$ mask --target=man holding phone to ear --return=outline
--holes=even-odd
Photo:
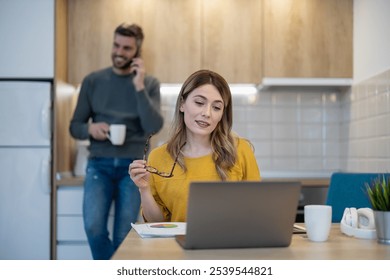
[[[146,74],[143,60],[140,55],[144,35],[141,27],[135,24],[121,24],[115,29],[111,57],[113,66],[93,72],[85,77],[82,83],[76,107],[70,125],[70,133],[74,138],[82,140],[90,139],[89,155],[84,184],[83,212],[84,226],[92,253],[93,259],[109,259],[131,229],[131,223],[137,220],[140,207],[140,195],[137,187],[130,178],[128,174],[128,166],[135,159],[143,158],[144,145],[148,136],[159,131],[163,125],[163,118],[160,112],[160,83],[156,78]],[[123,145],[113,145],[108,139],[110,124],[126,124],[126,137]],[[109,231],[107,223],[112,201],[115,201],[115,214],[112,241],[109,237]]]

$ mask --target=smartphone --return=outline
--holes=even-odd
[[[134,73],[134,75],[137,75],[137,70],[133,70],[132,73]],[[134,65],[133,64],[133,60],[130,61],[130,66]]]
[[[140,56],[140,52],[139,48],[138,48],[136,53],[134,57],[135,58],[141,57]],[[133,75],[137,75],[137,71],[135,70],[131,71],[135,74]],[[133,58],[130,63],[131,66],[133,63]]]

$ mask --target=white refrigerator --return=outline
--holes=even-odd
[[[51,180],[52,136],[52,80],[30,80],[24,81],[18,80],[2,81],[0,83],[0,259],[7,260],[13,260],[50,259],[50,222]]]

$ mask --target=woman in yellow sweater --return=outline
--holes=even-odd
[[[259,170],[250,142],[232,133],[232,101],[230,89],[225,79],[218,74],[208,70],[199,70],[186,79],[182,87],[177,100],[171,136],[167,143],[151,151],[148,160],[135,160],[129,166],[129,173],[131,178],[138,187],[141,195],[141,205],[144,218],[149,222],[160,222],[164,221],[181,222],[186,221],[186,215],[189,186],[191,181],[213,181],[217,180],[236,181],[245,180],[252,181],[261,179]]]

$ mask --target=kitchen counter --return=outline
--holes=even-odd
[[[55,182],[56,187],[57,186],[79,186],[84,184],[84,177],[82,176],[73,176],[72,174],[68,173],[60,173],[62,174],[57,174]]]
[[[328,187],[329,185],[330,179],[324,177],[322,178],[312,177],[266,177],[261,180],[264,181],[297,181],[301,182],[303,188],[310,187]],[[56,185],[77,186],[83,185],[84,180],[84,176],[74,176],[70,174],[60,174],[56,179]]]
[[[328,178],[263,178],[262,181],[268,182],[278,181],[276,182],[291,181],[296,181],[301,182],[303,188],[304,187],[328,187],[329,185],[330,179]]]
[[[220,260],[225,259],[230,260],[254,260],[258,259],[273,260],[352,260],[360,259],[367,260],[386,260],[390,258],[390,251],[386,245],[379,244],[376,240],[359,239],[347,236],[341,233],[339,224],[333,224],[330,235],[329,240],[325,242],[314,242],[308,241],[306,234],[294,234],[290,247],[227,249],[223,249],[183,250],[177,243],[174,238],[140,238],[138,234],[133,230],[130,231],[126,238],[115,253],[112,259],[117,260],[128,260],[132,259],[141,260],[145,260],[149,259],[154,260],[162,259],[177,260],[187,259],[200,260]]]

